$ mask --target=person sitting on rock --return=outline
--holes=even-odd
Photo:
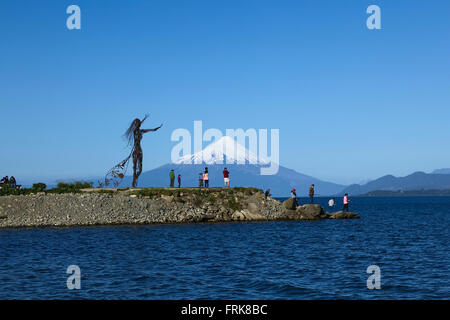
[[[17,185],[16,180],[14,176],[11,176],[10,180],[9,181],[10,187],[12,188],[16,188]]]
[[[343,199],[343,212],[349,212],[349,202],[350,200],[348,199],[348,195],[346,192]]]
[[[293,199],[295,207],[299,206],[298,205],[298,201],[296,193],[296,191],[297,190],[293,189],[291,191],[291,198]]]
[[[271,197],[270,190],[271,189],[267,189],[265,192],[265,199],[268,199],[266,198]]]
[[[5,176],[5,178],[4,176],[0,182],[0,184],[4,185],[8,185],[9,184],[9,180],[8,176]]]

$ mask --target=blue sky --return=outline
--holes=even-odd
[[[175,143],[170,141],[171,132],[177,128],[193,129],[193,120],[202,120],[204,128],[257,128],[280,128],[280,163],[303,173],[334,182],[349,183],[389,174],[400,175],[450,166],[449,130],[450,106],[450,1],[219,1],[215,0],[153,1],[4,1],[0,1],[0,112],[2,127],[0,175],[14,175],[20,180],[101,175],[128,154],[122,135],[133,118],[149,113],[148,128],[164,123],[162,131],[144,136],[144,171],[170,162],[170,152]],[[81,7],[82,30],[67,30],[66,25],[66,7],[73,3]],[[382,30],[367,30],[365,10],[372,3],[381,7]]]

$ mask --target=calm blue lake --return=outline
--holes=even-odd
[[[360,212],[361,220],[330,220],[311,222],[284,222],[100,227],[81,227],[77,228],[0,230],[0,299],[7,299],[408,299],[450,299],[450,197],[410,197],[400,198],[378,197],[374,198],[352,198],[351,211]],[[81,290],[68,290],[66,284],[67,277],[66,270],[69,265],[78,265],[81,270]],[[381,270],[381,290],[369,290],[366,286],[367,275],[366,270],[369,265],[378,265]],[[325,206],[328,199],[321,198],[317,201]]]

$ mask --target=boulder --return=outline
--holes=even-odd
[[[248,210],[245,209],[241,212],[244,214],[245,218],[245,220],[250,221],[260,221],[267,220],[267,218],[262,215],[258,212],[258,213],[251,212]]]
[[[244,214],[240,211],[236,211],[232,214],[231,218],[232,220],[239,221],[245,220],[245,218]]]
[[[252,213],[255,214],[259,214],[260,209],[259,211],[258,205],[252,202],[250,203],[249,203],[247,208],[251,214]]]
[[[329,218],[332,219],[356,219],[360,218],[357,213],[352,212],[348,212],[338,211],[340,212],[336,212],[329,214]]]
[[[260,221],[267,220],[267,218],[262,215],[258,213],[251,213],[249,210],[245,209],[244,210],[236,211],[231,215],[232,220],[239,221]]]
[[[307,204],[305,205],[299,206],[294,210],[290,209],[286,209],[283,215],[282,219],[295,220],[317,220],[329,218],[324,208],[319,205],[315,204]]]
[[[169,196],[167,195],[161,194],[161,198],[166,201],[168,202],[172,202],[174,198],[173,196]]]
[[[323,219],[328,217],[324,209],[324,208],[317,204],[305,204],[307,205],[298,206],[296,210],[296,214],[300,220],[318,220]]]
[[[290,198],[286,200],[283,202],[284,209],[285,208],[288,210],[295,210],[296,208],[296,206],[293,198]]]

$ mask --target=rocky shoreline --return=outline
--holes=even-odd
[[[109,189],[84,189],[77,193],[56,194],[43,192],[29,195],[9,195],[0,197],[0,228],[53,227],[85,226],[100,225],[134,225],[215,222],[250,221],[307,220],[338,219],[360,218],[356,213],[328,213],[320,205],[303,205],[294,209],[291,198],[283,203],[272,198],[265,199],[263,191],[253,188],[233,188],[229,189],[217,188],[206,189],[184,188],[179,189],[157,188],[147,189]]]

